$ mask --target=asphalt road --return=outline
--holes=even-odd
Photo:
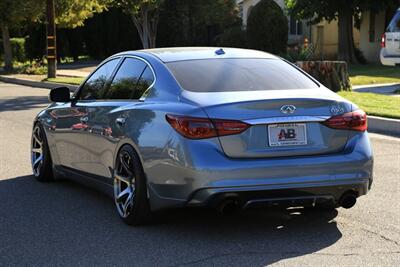
[[[29,160],[30,134],[33,116],[46,105],[48,90],[0,83],[0,266],[35,266],[78,265],[91,266],[95,265],[116,266],[263,266],[267,265],[286,266],[399,266],[400,254],[400,139],[370,134],[375,154],[374,184],[371,192],[360,199],[355,207],[349,210],[340,209],[333,213],[322,213],[295,211],[278,211],[266,210],[247,212],[240,215],[222,216],[210,210],[173,210],[163,215],[158,223],[150,226],[137,228],[124,225],[118,218],[111,199],[95,191],[67,181],[51,183],[38,183],[31,175]]]

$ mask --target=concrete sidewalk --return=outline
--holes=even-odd
[[[86,77],[92,72],[90,71],[76,70],[66,69],[58,69],[57,72],[57,76],[74,77]]]

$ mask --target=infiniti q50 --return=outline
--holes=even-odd
[[[105,59],[71,96],[68,88],[55,88],[50,93],[51,104],[34,119],[31,147],[33,175],[40,181],[48,181],[64,177],[98,188],[113,197],[117,212],[124,222],[135,225],[147,223],[155,211],[172,207],[209,206],[222,210],[270,206],[299,206],[325,209],[350,208],[355,204],[357,198],[368,193],[372,183],[373,159],[367,132],[367,115],[354,104],[338,96],[300,69],[280,58],[264,52],[229,48],[164,48],[120,53]]]

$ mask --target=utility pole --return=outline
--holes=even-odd
[[[47,25],[47,50],[48,72],[48,78],[56,78],[57,63],[56,50],[56,37],[55,14],[55,7],[54,0],[46,0]]]

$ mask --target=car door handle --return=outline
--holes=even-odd
[[[126,119],[122,117],[120,117],[115,120],[117,124],[121,126],[125,124],[126,123]]]
[[[89,119],[87,116],[82,117],[80,119],[81,123],[87,123]]]

